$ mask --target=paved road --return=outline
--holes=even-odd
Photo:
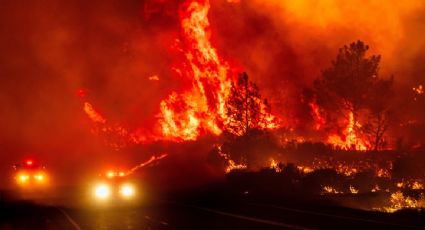
[[[82,194],[73,189],[65,189],[56,196],[50,195],[48,200],[39,198],[5,197],[0,202],[0,230],[7,229],[100,229],[104,230],[115,229],[240,229],[248,230],[253,229],[389,229],[425,229],[425,213],[405,213],[391,214],[372,212],[327,206],[320,206],[308,204],[292,203],[279,204],[254,202],[244,198],[231,198],[224,194],[210,192],[200,196],[196,192],[191,195],[179,196],[172,196],[165,199],[147,199],[141,204],[130,206],[119,203],[104,207],[90,205],[74,194]]]
[[[135,207],[121,207],[117,206],[100,208],[71,207],[45,205],[29,202],[15,202],[3,203],[0,209],[2,213],[0,229],[71,229],[75,230],[84,229],[100,229],[104,230],[113,229],[242,229],[246,230],[253,229],[369,229],[425,229],[425,221],[422,215],[411,216],[379,214],[349,210],[328,210],[324,211],[303,207],[289,207],[272,205],[235,202],[194,202],[190,204],[186,202],[162,201]]]

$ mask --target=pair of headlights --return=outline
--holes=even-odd
[[[107,184],[100,184],[95,187],[94,194],[96,198],[103,200],[110,198],[113,192],[114,192],[112,187]],[[121,186],[120,185],[118,192],[121,197],[126,198],[130,198],[134,197],[135,193],[135,187],[129,184],[125,184]]]
[[[22,173],[18,175],[17,179],[20,184],[25,184],[30,181],[31,177],[32,178],[37,182],[43,182],[45,180],[45,176],[41,173],[34,174],[34,175],[23,173]]]

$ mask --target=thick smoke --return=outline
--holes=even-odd
[[[12,164],[27,156],[34,157],[47,164],[49,168],[61,169],[65,172],[82,168],[91,161],[100,164],[125,157],[105,146],[102,140],[91,133],[92,124],[88,121],[82,109],[83,105],[76,93],[80,89],[84,89],[89,99],[112,121],[117,120],[130,126],[142,126],[155,118],[160,100],[172,89],[180,83],[172,78],[170,67],[172,61],[169,55],[169,48],[175,38],[177,21],[174,11],[176,7],[153,2],[148,4],[142,1],[72,1],[48,0],[46,1],[5,1],[1,2],[0,31],[1,62],[0,71],[0,105],[2,109],[0,119],[0,139],[2,166],[2,172],[6,171]],[[149,76],[157,75],[161,81],[150,81]]]
[[[320,76],[322,70],[329,68],[340,47],[361,39],[370,46],[369,55],[381,54],[380,77],[387,78],[394,75],[395,98],[394,102],[395,114],[400,121],[394,126],[408,122],[423,123],[424,105],[423,95],[416,99],[412,88],[425,83],[423,76],[423,69],[425,42],[423,29],[425,24],[424,10],[425,4],[421,1],[413,1],[405,2],[391,1],[384,4],[376,1],[306,1],[240,1],[239,3],[227,4],[221,1],[212,7],[211,19],[215,33],[214,37],[222,53],[241,64],[252,78],[259,84],[264,96],[270,99],[273,111],[278,114],[287,125],[300,128],[305,123],[311,121],[308,109],[304,107],[300,96],[303,89],[311,86],[314,79]]]

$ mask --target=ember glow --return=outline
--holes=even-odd
[[[368,149],[367,145],[366,145],[365,141],[358,137],[356,130],[362,126],[357,122],[355,124],[353,117],[353,113],[349,112],[351,113],[348,113],[347,125],[345,129],[344,128],[343,133],[342,135],[334,134],[329,135],[327,142],[337,147],[342,149],[349,150],[351,149],[364,151]]]
[[[246,169],[247,167],[247,165],[242,163],[239,164],[234,161],[230,156],[222,151],[222,146],[217,146],[219,156],[223,158],[225,160],[226,164],[225,170],[223,170],[227,173],[229,173],[233,170],[237,170]]]
[[[344,192],[339,191],[331,186],[323,186],[323,194],[339,194]]]
[[[150,81],[159,81],[160,79],[158,75],[153,75],[148,78]]]
[[[417,87],[413,87],[413,91],[418,95],[420,95],[424,93],[424,90],[422,85],[418,85]]]
[[[281,172],[281,168],[280,170],[279,165],[274,159],[271,159],[270,162],[270,169],[272,169],[276,171],[277,172]]]
[[[319,106],[314,102],[311,102],[307,105],[309,105],[312,112],[312,114],[315,124],[315,128],[316,130],[320,130],[322,128],[326,121],[325,120],[321,114]]]
[[[168,156],[168,154],[164,154],[166,153],[157,156],[153,155],[150,159],[135,166],[130,169],[129,171],[124,174],[126,175],[130,175],[137,171],[138,170],[149,165],[159,161],[164,158]]]
[[[106,119],[98,112],[94,109],[93,105],[88,102],[85,102],[84,105],[84,110],[88,117],[95,123],[99,123],[104,124],[106,123]]]
[[[390,201],[388,206],[380,208],[376,208],[375,210],[383,211],[392,213],[403,209],[421,209],[425,208],[425,199],[424,194],[421,194],[419,199],[412,197],[404,195],[402,191],[397,191],[393,193],[392,193],[390,197]]]

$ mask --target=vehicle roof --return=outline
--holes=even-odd
[[[13,167],[15,170],[20,169],[32,170],[36,170],[45,169],[45,166],[35,162],[27,160],[21,163],[14,164]]]

